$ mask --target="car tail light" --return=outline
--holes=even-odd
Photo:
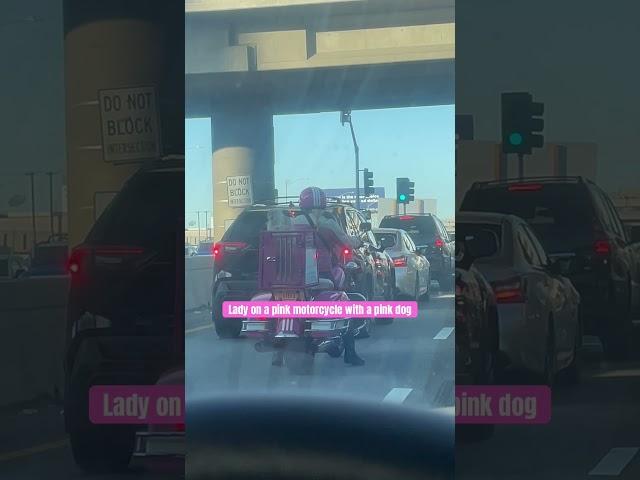
[[[441,237],[436,237],[435,242],[435,247],[437,248],[441,248],[444,246],[444,242]]]
[[[353,260],[353,251],[348,247],[344,247],[342,251],[343,259],[344,264]]]
[[[393,258],[393,263],[395,267],[406,267],[407,265],[407,257],[405,256],[400,256],[402,257],[397,257]]]
[[[236,253],[246,248],[248,244],[244,242],[219,242],[214,244],[212,251],[215,260],[220,260],[224,254],[231,253]]]
[[[69,256],[67,263],[67,272],[71,275],[75,276],[80,274],[84,269],[85,264],[86,260],[90,253],[90,248],[80,246],[73,249]]]
[[[609,241],[607,240],[597,240],[594,244],[594,253],[599,256],[608,256],[611,252],[611,245]]]
[[[540,184],[516,184],[508,187],[508,191],[538,191],[542,190],[543,186]]]
[[[525,296],[523,291],[522,284],[519,278],[518,278],[497,282],[492,283],[497,304],[520,303],[525,303]]]
[[[401,221],[402,220],[404,221],[408,220],[412,220],[416,217],[409,215],[403,215],[399,217]]]
[[[140,255],[144,253],[144,249],[140,247],[116,245],[107,245],[105,246],[96,246],[92,247],[82,246],[73,249],[67,262],[67,270],[72,276],[77,277],[85,273],[88,259],[92,256],[119,259],[121,260],[127,257],[136,256]]]

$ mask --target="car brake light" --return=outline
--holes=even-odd
[[[444,242],[441,237],[436,237],[435,242],[435,247],[437,248],[441,248],[444,246]]]
[[[402,220],[412,220],[416,217],[409,215],[403,215],[399,217],[401,221]]]
[[[606,256],[610,254],[611,250],[611,245],[608,240],[597,240],[594,244],[594,253],[597,255],[602,256]]]
[[[395,267],[406,267],[407,265],[407,257],[403,256],[401,257],[399,257],[393,258],[393,263]]]
[[[73,275],[77,275],[83,270],[83,266],[85,262],[86,258],[90,254],[90,249],[85,247],[78,247],[73,249],[69,256],[67,263],[67,270],[69,274]]]
[[[508,187],[508,191],[537,191],[542,190],[543,186],[540,184],[516,184]]]
[[[72,251],[67,262],[67,271],[72,275],[76,276],[82,273],[87,259],[92,253],[101,257],[123,257],[140,255],[144,253],[144,249],[139,247],[112,245],[107,246],[101,246],[89,247],[81,246],[74,249]]]
[[[248,244],[244,242],[220,242],[213,245],[213,254],[216,259],[221,258],[223,254],[228,253],[235,253],[247,247]]]
[[[342,251],[343,259],[344,263],[346,263],[352,260],[353,258],[353,253],[351,249],[347,247],[344,247]]]
[[[522,285],[519,279],[510,279],[508,280],[499,282],[495,282],[492,284],[497,304],[518,303],[525,303],[525,296],[522,290]]]

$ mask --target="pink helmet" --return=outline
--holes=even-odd
[[[305,209],[312,209],[317,208],[322,209],[326,207],[327,203],[325,194],[323,190],[317,187],[306,187],[301,193],[299,198],[299,202],[300,208]]]

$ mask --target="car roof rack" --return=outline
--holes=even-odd
[[[522,179],[518,178],[514,178],[498,180],[475,182],[472,184],[471,189],[478,189],[487,188],[495,186],[515,184],[528,183],[586,183],[587,181],[581,176],[538,176],[536,177],[527,177]]]

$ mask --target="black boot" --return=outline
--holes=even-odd
[[[344,362],[355,366],[362,366],[365,362],[362,358],[357,355],[355,347],[355,339],[353,331],[349,331],[344,335],[343,340],[345,349],[344,352]]]

